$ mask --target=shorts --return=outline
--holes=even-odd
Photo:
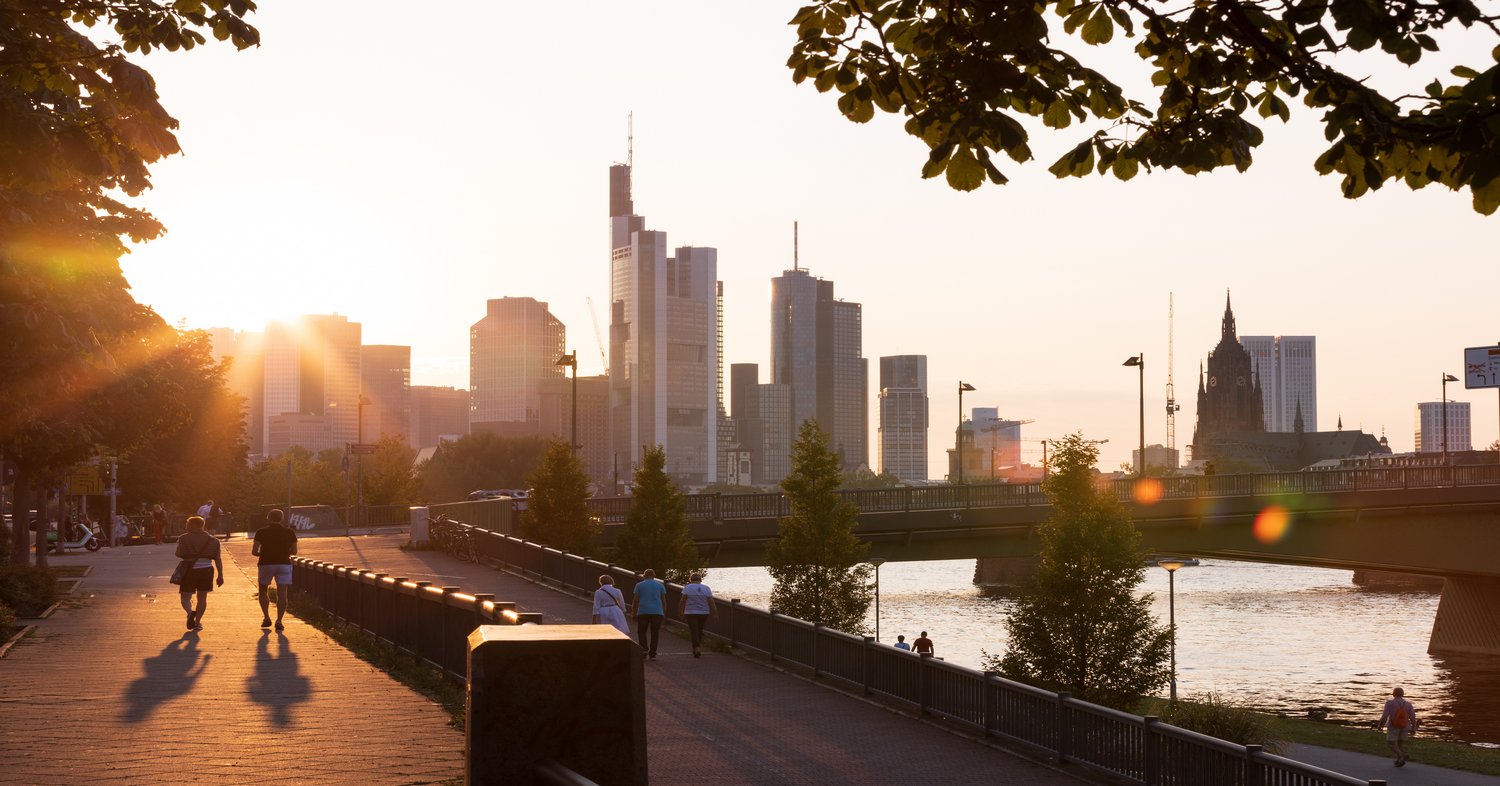
[[[209,592],[213,590],[214,580],[214,567],[195,568],[186,572],[179,590],[181,594],[188,594],[194,592]]]
[[[1388,742],[1404,742],[1409,738],[1410,732],[1410,728],[1397,728],[1391,725],[1386,732]]]
[[[287,564],[258,565],[258,582],[261,587],[269,586],[274,578],[278,587],[289,587],[292,583],[292,566]]]

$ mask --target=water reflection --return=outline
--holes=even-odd
[[[1201,566],[1179,571],[1176,583],[1179,690],[1184,696],[1214,692],[1294,717],[1319,716],[1349,724],[1365,724],[1376,719],[1392,685],[1402,685],[1421,712],[1428,732],[1465,742],[1500,743],[1500,659],[1429,657],[1427,645],[1439,598],[1437,592],[1364,590],[1353,585],[1350,571],[1206,560]],[[882,639],[889,643],[900,633],[910,639],[925,628],[949,661],[980,668],[985,652],[998,655],[1005,647],[1004,615],[1015,599],[1011,590],[973,586],[973,560],[884,564],[882,568]],[[762,568],[713,569],[708,582],[719,597],[740,597],[745,603],[765,608],[772,582]],[[1153,610],[1163,622],[1167,616],[1167,572],[1148,569],[1142,590],[1153,595]]]

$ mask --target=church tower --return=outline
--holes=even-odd
[[[1254,372],[1252,358],[1237,339],[1236,326],[1229,295],[1226,291],[1226,306],[1221,325],[1221,340],[1207,358],[1206,370],[1200,370],[1197,407],[1197,420],[1194,431],[1194,458],[1200,458],[1199,446],[1204,446],[1209,435],[1237,432],[1265,432],[1261,382]]]

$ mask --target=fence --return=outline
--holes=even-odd
[[[1375,786],[1384,780],[1364,781],[1264,752],[1260,746],[1239,745],[1159,722],[1158,718],[1133,715],[931,658],[923,658],[889,646],[731,600],[715,599],[719,619],[710,622],[706,632],[736,646],[809,668],[815,675],[907,703],[923,714],[941,717],[988,737],[992,737],[1113,777],[1148,786],[1210,783],[1231,786]],[[628,570],[480,528],[457,524],[472,545],[475,557],[586,593],[595,590],[599,575],[610,574],[622,592],[631,593],[639,578]],[[682,586],[669,583],[665,607],[668,618],[675,618]]]
[[[540,624],[541,614],[516,612],[514,602],[496,602],[493,595],[463,593],[456,587],[436,587],[427,581],[415,581],[351,567],[293,557],[293,584],[298,592],[311,596],[326,612],[399,649],[418,657],[450,678],[462,682],[466,680],[468,635],[480,624]]]

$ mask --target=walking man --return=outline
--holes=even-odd
[[[274,578],[277,591],[277,615],[274,628],[277,632],[283,631],[283,616],[289,604],[289,593],[292,581],[291,556],[297,554],[297,537],[294,530],[285,525],[283,511],[274,508],[267,515],[268,525],[256,531],[252,547],[252,555],[258,556],[258,600],[263,613],[262,628],[270,628],[272,624],[269,614],[268,588]]]
[[[1376,727],[1386,729],[1388,746],[1396,756],[1393,766],[1402,767],[1407,763],[1409,757],[1405,749],[1405,743],[1417,728],[1417,716],[1413,705],[1404,698],[1404,689],[1396,686],[1392,692],[1392,697],[1385,702],[1383,713]]]
[[[915,653],[922,657],[927,658],[933,657],[935,653],[934,645],[932,641],[928,636],[927,631],[920,631],[920,636],[912,642],[912,646]]]
[[[905,641],[905,635],[897,635],[897,641],[893,646],[897,649],[907,651],[911,651],[911,645]]]
[[[683,587],[679,611],[689,626],[693,657],[697,658],[701,657],[701,648],[704,626],[708,619],[717,617],[717,611],[711,589],[702,582],[702,572],[695,572],[689,575],[689,583]]]
[[[201,517],[193,516],[186,519],[187,531],[178,539],[175,553],[179,559],[192,560],[191,568],[185,571],[179,589],[182,608],[186,613],[186,630],[202,630],[202,618],[206,611],[206,596],[215,586],[215,568],[217,568],[217,587],[225,583],[220,541],[204,531],[205,522]],[[197,608],[193,607],[192,600],[195,592],[197,596]]]
[[[637,633],[641,647],[647,651],[649,659],[654,661],[657,657],[658,641],[665,614],[663,601],[667,590],[660,581],[656,580],[654,570],[646,569],[642,574],[642,580],[635,585],[632,596],[630,613],[637,619]]]

